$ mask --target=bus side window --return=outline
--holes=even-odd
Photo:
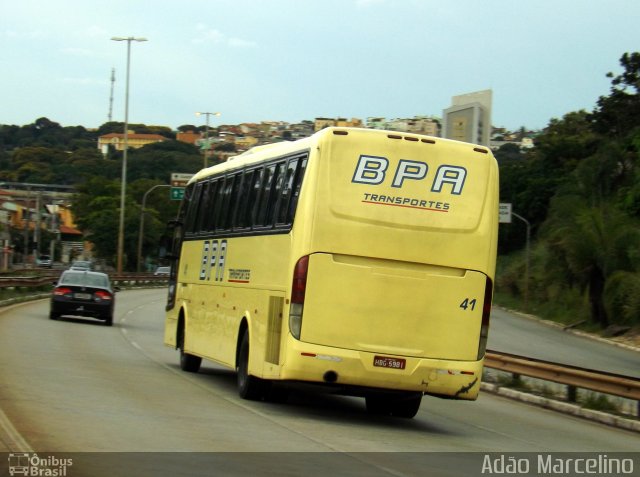
[[[235,199],[237,195],[241,178],[241,174],[239,173],[232,176],[228,176],[226,180],[222,198],[223,202],[220,216],[220,220],[217,225],[216,230],[227,230],[231,229],[232,212],[235,205]]]
[[[245,216],[245,225],[250,228],[254,223],[254,217],[256,216],[258,207],[262,181],[262,178],[265,173],[263,168],[254,170],[253,175],[253,181],[250,185],[251,188],[249,192],[248,201]]]
[[[288,209],[296,171],[299,159],[295,157],[288,162],[281,193],[280,202],[279,200],[276,222],[277,225],[287,224]]]
[[[202,187],[202,183],[194,184],[193,194],[188,194],[190,198],[186,215],[184,230],[186,234],[192,234],[196,232],[195,228],[196,224],[196,220],[198,215],[198,207],[200,203],[200,195]]]
[[[287,224],[292,224],[296,211],[302,183],[306,169],[307,162],[307,158],[306,156],[299,159],[294,182],[292,190],[292,194],[288,209],[287,218]]]
[[[241,230],[250,226],[250,222],[247,221],[247,211],[249,204],[249,198],[253,184],[253,176],[256,172],[256,170],[249,170],[244,172],[243,176],[241,180],[241,184],[238,189],[237,199],[235,201],[237,205],[235,211],[232,225],[234,230]]]
[[[260,196],[257,208],[254,225],[259,226],[267,225],[267,219],[268,205],[271,194],[271,186],[273,178],[275,174],[276,165],[272,163],[272,165],[265,167],[260,189]]]
[[[208,210],[207,204],[209,199],[210,189],[211,182],[207,182],[202,184],[201,191],[199,199],[199,204],[196,222],[194,229],[195,233],[206,232],[206,221]]]
[[[264,225],[269,226],[273,226],[276,219],[276,206],[279,199],[281,190],[282,190],[284,179],[284,172],[283,170],[286,164],[285,162],[280,162],[275,165],[275,169],[273,181],[271,183],[270,191],[266,207],[265,221]]]
[[[214,207],[218,191],[218,187],[221,181],[215,178],[210,184],[209,191],[206,201],[202,206],[204,209],[204,222],[202,228],[203,231],[211,232],[215,230],[215,226]]]
[[[212,230],[220,230],[221,219],[223,214],[223,208],[222,210],[224,194],[226,183],[229,179],[223,176],[217,179],[218,184],[216,193],[213,199],[213,206],[211,211],[212,215]]]

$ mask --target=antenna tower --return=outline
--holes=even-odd
[[[109,105],[108,121],[111,122],[112,120],[113,98],[114,89],[115,77],[115,68],[112,68],[111,73],[111,87]]]

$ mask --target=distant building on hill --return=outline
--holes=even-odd
[[[122,151],[124,148],[124,133],[109,133],[98,138],[98,147],[105,156],[110,146],[116,149],[114,150]],[[158,134],[144,134],[128,133],[127,136],[128,148],[139,148],[149,144],[165,141],[167,138]]]

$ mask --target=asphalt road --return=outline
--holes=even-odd
[[[425,397],[417,417],[411,420],[369,416],[361,399],[296,391],[285,405],[242,400],[236,395],[235,373],[206,362],[198,375],[180,372],[177,352],[162,345],[165,290],[119,292],[114,327],[106,327],[89,319],[48,320],[48,302],[40,301],[5,310],[0,316],[0,425],[0,449],[44,452],[101,453],[97,454],[73,454],[89,471],[82,475],[133,475],[125,470],[138,465],[137,475],[158,475],[158,467],[169,475],[213,475],[212,466],[225,471],[215,475],[325,475],[339,471],[339,475],[480,475],[482,453],[547,452],[632,452],[640,450],[640,435],[483,393],[475,403]],[[545,343],[545,347],[553,348],[552,339],[518,335],[518,326],[499,316],[493,320],[491,348],[525,355],[524,349],[500,349],[501,343]],[[105,452],[156,453],[163,454],[101,454]],[[438,470],[424,474],[425,465]],[[125,469],[122,474],[114,471],[118,464]],[[143,468],[153,469],[153,473],[145,474]],[[454,451],[468,454],[440,454]]]
[[[535,320],[522,317],[494,307],[491,318],[488,348],[496,351],[515,354],[538,359],[630,376],[640,378],[640,352],[618,347],[602,341],[597,341],[587,337],[574,334],[559,327],[547,325]]]

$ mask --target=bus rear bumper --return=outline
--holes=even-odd
[[[387,355],[308,344],[296,340],[289,336],[289,341],[286,356],[280,371],[280,379],[290,381],[324,384],[334,386],[374,388],[387,390],[419,392],[444,398],[473,400],[477,398],[482,377],[483,361],[458,361]]]

